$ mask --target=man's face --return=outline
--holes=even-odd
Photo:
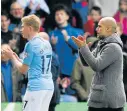
[[[24,11],[22,7],[18,4],[14,4],[12,8],[11,9],[11,15],[12,15],[16,18],[22,18],[24,14]]]
[[[101,38],[106,36],[107,34],[106,27],[101,20],[100,22],[99,20],[98,27],[96,29],[98,38]]]
[[[100,20],[101,16],[98,11],[94,10],[91,11],[91,16],[94,22],[98,21],[97,22]]]
[[[30,30],[29,26],[28,26],[23,23],[21,27],[21,30],[20,30],[23,37],[24,38],[26,38],[26,40],[29,36]]]
[[[2,15],[1,18],[1,29],[3,30],[7,30],[10,22],[6,16]]]
[[[63,10],[58,10],[60,11],[56,11],[55,15],[55,19],[58,25],[61,25],[68,21],[69,17],[65,11]]]
[[[127,12],[127,2],[123,1],[121,1],[120,4],[120,10],[124,12]]]

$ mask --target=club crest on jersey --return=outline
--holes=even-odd
[[[26,52],[24,52],[24,58],[28,57],[28,53]]]

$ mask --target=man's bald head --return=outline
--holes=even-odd
[[[39,35],[40,37],[44,38],[44,39],[49,41],[49,37],[47,33],[43,32],[40,32]]]
[[[108,37],[117,32],[117,24],[114,18],[110,17],[105,17],[103,18],[99,21],[97,29],[96,29],[98,37],[101,38]]]
[[[117,28],[117,24],[114,18],[112,17],[105,17],[101,19],[100,22],[103,22],[101,23],[105,25],[105,27],[109,28],[109,26],[112,30],[114,34],[115,33]]]

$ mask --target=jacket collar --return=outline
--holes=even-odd
[[[112,36],[106,37],[105,38],[100,40],[99,43],[101,45],[111,43],[116,43],[120,45],[122,48],[123,46],[123,44],[120,38],[119,34],[115,33],[114,34],[110,35]]]

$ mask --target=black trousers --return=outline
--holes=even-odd
[[[114,109],[110,108],[96,108],[90,107],[89,106],[88,111],[124,111],[124,108],[118,108]]]
[[[49,110],[47,111],[55,111],[56,104],[50,104],[49,106]]]

